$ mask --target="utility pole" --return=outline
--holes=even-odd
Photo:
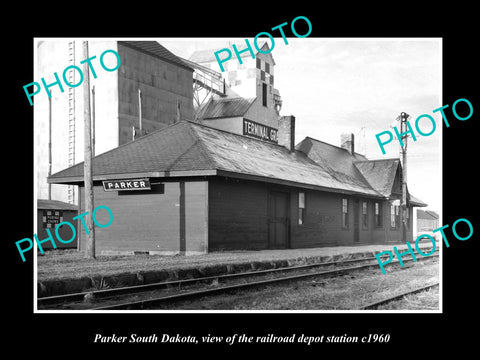
[[[51,174],[52,170],[52,106],[51,101],[52,103],[51,96],[50,95],[49,100],[49,132],[48,153],[48,178]],[[48,200],[51,200],[51,183],[48,183]],[[51,91],[50,94],[51,95]]]
[[[407,231],[407,221],[408,223],[407,214],[408,209],[407,204],[407,146],[408,134],[402,136],[403,147],[401,147],[402,163],[402,200],[401,204],[402,212],[402,241],[405,242],[407,241],[406,237]],[[407,127],[406,120],[410,117],[407,113],[403,112],[400,115],[400,120],[401,134],[407,132]]]
[[[92,116],[92,155],[94,158],[95,154],[95,86],[92,86],[92,112],[91,110]]]
[[[89,215],[85,217],[86,229],[85,254],[85,258],[95,259],[95,234],[92,216],[94,208],[93,183],[92,174],[92,149],[91,145],[92,141],[91,120],[90,97],[89,65],[86,62],[83,67],[84,81],[83,89],[84,95],[84,176],[85,198],[85,210]],[[88,41],[83,41],[83,51],[85,60],[89,58],[88,49]]]

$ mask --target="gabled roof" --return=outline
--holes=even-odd
[[[214,53],[222,49],[218,48],[216,49],[212,49],[200,50],[194,51],[191,55],[188,60],[199,63],[205,63],[216,62],[217,60]],[[244,42],[237,45],[237,48],[240,53],[240,58],[244,58],[251,57],[250,51],[240,52],[244,49],[246,49],[246,43]],[[266,41],[261,41],[258,45],[261,50],[265,52],[270,49]],[[255,51],[255,47],[252,41],[250,43],[254,52],[256,56],[260,52]],[[232,53],[232,60],[236,56],[233,51],[229,49]],[[275,64],[274,59],[272,55],[272,59],[274,66]]]
[[[201,124],[188,121],[182,121],[151,133],[145,136],[95,157],[92,162],[94,180],[143,177],[159,177],[215,175],[269,182],[328,191],[377,197],[383,196],[363,182],[353,177],[333,171],[329,168],[320,166],[302,152],[298,151],[291,152],[282,146],[212,128]],[[83,183],[83,162],[49,176],[48,183]]]
[[[383,195],[387,197],[391,194],[394,181],[399,167],[400,161],[399,159],[383,159],[379,160],[371,160],[355,162],[355,166],[371,186]]]
[[[428,210],[419,210],[421,209],[417,210],[417,218],[420,219],[433,220],[437,220],[439,219],[439,215],[432,211]]]
[[[421,207],[425,207],[429,205],[425,203],[411,194],[410,192],[409,195],[409,202],[412,206]]]
[[[92,173],[98,177],[112,178],[108,175],[115,175],[140,174],[152,172],[166,172],[178,170],[196,170],[213,169],[213,164],[210,158],[205,154],[196,134],[188,123],[180,122],[150,133],[134,141],[127,143],[95,157],[92,162]],[[74,179],[83,177],[83,162],[54,174],[49,178],[53,180],[65,178],[68,183],[68,178]]]
[[[352,155],[345,149],[324,142],[307,136],[303,141],[296,145],[296,149],[305,153],[308,157],[312,159],[320,165],[355,178],[359,175],[353,164],[356,161],[367,160],[365,156],[355,153]]]
[[[212,97],[201,109],[199,113],[199,118],[205,119],[231,117],[244,116],[245,114],[256,99],[257,98],[250,98],[248,99],[240,97],[232,98],[227,97],[225,98],[214,98]]]
[[[308,137],[306,137],[303,141],[296,145],[296,149],[303,152],[320,166],[335,175],[339,180],[346,179],[355,181],[374,190],[386,198],[390,198],[394,189],[393,188],[397,172],[402,171],[399,158],[375,160],[369,160],[363,155],[356,153],[352,155],[345,149]],[[416,206],[428,206],[426,204],[409,193],[407,187],[407,192],[410,204]]]
[[[58,210],[71,210],[75,211],[79,209],[76,205],[56,200],[41,199],[37,199],[37,209]]]
[[[119,44],[127,46],[159,58],[192,71],[193,71],[192,67],[190,66],[180,58],[171,52],[166,48],[162,45],[155,41],[118,41]]]

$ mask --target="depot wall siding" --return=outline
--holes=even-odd
[[[152,191],[131,191],[124,195],[119,195],[119,191],[105,192],[101,184],[94,185],[95,208],[101,205],[107,206],[113,212],[113,220],[110,226],[103,228],[96,226],[96,254],[132,254],[136,252],[147,252],[151,254],[159,254],[172,255],[180,253],[206,253],[208,235],[207,230],[208,187],[206,182],[173,181],[161,183],[164,185],[152,185]],[[95,216],[100,224],[106,224],[110,220],[107,210],[100,209]],[[82,224],[78,222],[80,250],[85,249],[85,231]],[[84,187],[80,187],[80,213],[84,213]]]
[[[295,209],[296,215],[292,221],[292,247],[299,248],[321,246],[334,246],[347,241],[349,237],[353,236],[348,229],[341,230],[341,198],[338,194],[334,194],[317,191],[305,191],[306,211],[303,224],[298,224],[298,193],[304,190],[297,190],[295,198]]]
[[[160,181],[163,187],[152,185],[152,191],[131,191],[126,195],[119,195],[119,191],[105,192],[100,184],[94,185],[95,207],[102,205],[109,207],[114,215],[110,226],[104,228],[96,226],[96,254],[132,254],[139,252],[170,255],[179,254],[200,254],[213,251],[267,249],[271,246],[269,242],[270,221],[269,202],[273,193],[287,194],[288,204],[288,241],[285,248],[301,248],[331,246],[354,246],[370,244],[401,243],[401,226],[391,229],[389,202],[383,201],[383,222],[381,227],[375,227],[374,208],[375,200],[356,196],[305,189],[262,182],[221,177],[171,180],[151,179],[152,184]],[[306,211],[303,224],[298,224],[298,192],[306,192]],[[358,242],[354,241],[354,200],[359,200],[359,233]],[[342,227],[342,198],[348,198],[348,227]],[[85,249],[85,231],[83,225],[78,221],[80,251]],[[368,201],[368,227],[362,224],[362,201]],[[109,216],[107,210],[98,210],[97,219],[100,224],[108,224]],[[80,214],[84,212],[84,188],[80,187]],[[412,218],[410,217],[408,240],[412,238]]]
[[[193,182],[185,182],[185,234],[186,238],[185,247],[186,254],[202,254],[208,252],[208,207],[209,209],[208,200],[208,181],[197,181]]]
[[[210,179],[209,186],[209,251],[236,249],[265,249],[269,247],[268,238],[268,196],[273,191],[281,192],[289,194],[289,248],[302,248],[343,245],[348,246],[377,243],[385,243],[386,235],[384,228],[374,229],[373,224],[373,205],[369,207],[369,219],[371,223],[365,231],[359,222],[359,241],[354,243],[353,220],[353,196],[310,190],[304,190],[298,188],[250,181],[220,178]],[[306,214],[302,225],[298,225],[298,194],[302,190],[306,195]],[[349,225],[343,229],[341,220],[342,202],[342,197],[347,197],[349,201]],[[358,220],[361,221],[361,213]]]

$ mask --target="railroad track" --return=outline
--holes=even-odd
[[[429,290],[430,289],[439,286],[438,282],[436,283],[419,288],[412,290],[404,292],[401,294],[390,297],[361,307],[360,308],[359,310],[369,310],[378,308],[380,306],[396,301],[403,299],[406,296],[418,293]]]
[[[141,309],[159,306],[172,303],[239,290],[258,287],[285,282],[301,280],[313,277],[328,277],[345,275],[351,272],[369,269],[378,268],[378,263],[376,257],[369,257],[342,261],[294,266],[282,268],[221,275],[141,285],[101,290],[47,297],[37,298],[38,309],[64,309],[105,310]],[[164,289],[176,289],[180,289],[173,294],[160,296],[156,295],[152,298],[146,298],[134,301],[124,299],[125,297]],[[203,283],[215,284],[215,287],[190,290],[181,290],[186,287],[196,286]],[[220,282],[228,282],[233,280],[238,281],[252,280],[251,281],[219,286]],[[311,271],[313,270],[330,266],[336,267],[332,270],[320,271]],[[301,272],[301,274],[277,276],[290,272]],[[427,258],[420,259],[438,258],[438,251]],[[399,261],[392,261],[389,266],[398,265]],[[100,307],[100,301],[108,303]],[[411,262],[414,260],[406,259],[404,263]],[[269,276],[273,278],[257,280]],[[364,263],[358,266],[352,264]]]

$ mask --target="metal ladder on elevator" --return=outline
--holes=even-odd
[[[68,167],[74,166],[75,162],[75,91],[74,87],[69,87],[68,90]],[[75,41],[68,42],[68,53],[69,65],[75,65]],[[75,203],[75,188],[73,185],[69,185],[67,191],[68,203],[73,204]],[[68,71],[68,80],[70,84],[75,84],[75,72],[73,68]]]

